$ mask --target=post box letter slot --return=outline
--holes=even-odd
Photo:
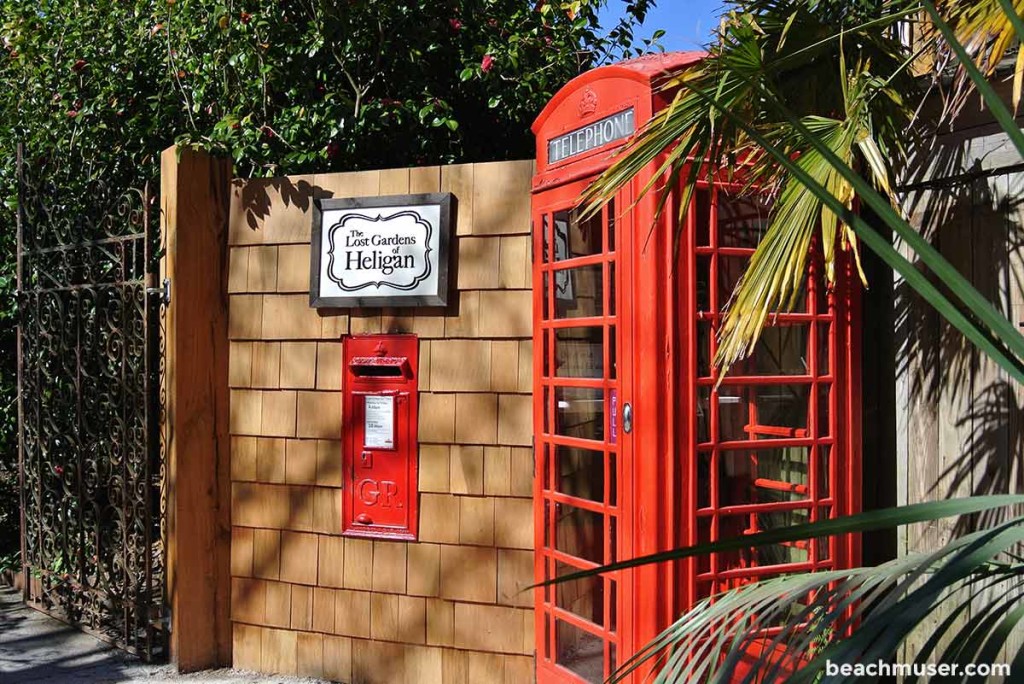
[[[410,377],[408,358],[402,357],[356,357],[350,363],[350,369],[355,376],[368,378],[379,377],[387,378]]]

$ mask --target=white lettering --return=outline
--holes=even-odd
[[[555,163],[579,155],[608,144],[628,137],[635,132],[635,114],[632,108],[590,124],[582,128],[572,131],[548,142],[548,163]]]
[[[845,676],[868,677],[948,677],[989,677],[994,676],[1009,677],[1011,673],[1011,665],[1004,663],[967,663],[962,665],[958,663],[892,663],[881,660],[869,663],[837,663],[830,660],[825,660],[825,677]]]

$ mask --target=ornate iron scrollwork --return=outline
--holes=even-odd
[[[93,182],[68,176],[80,169],[49,169],[45,159],[26,162],[19,151],[19,394],[25,565],[30,603],[149,660],[166,654],[164,533],[164,441],[162,431],[162,295],[149,292],[158,284],[161,251],[157,205],[145,188],[124,190],[114,179],[132,177],[116,170]]]

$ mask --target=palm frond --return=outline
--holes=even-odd
[[[930,244],[893,210],[892,206],[797,119],[790,114],[790,123],[808,144],[824,158],[833,169],[851,183],[860,198],[865,201],[896,234],[908,244],[971,312],[970,317],[945,295],[858,214],[849,210],[782,150],[768,142],[753,126],[720,105],[707,93],[694,91],[745,131],[800,183],[810,189],[823,204],[827,204],[878,255],[945,318],[969,340],[1019,381],[1024,383],[1024,337]]]
[[[750,129],[800,163],[804,170],[848,205],[854,199],[851,185],[803,141],[783,115],[765,104],[767,92],[800,113],[806,126],[819,129],[835,153],[852,166],[867,169],[877,187],[890,194],[892,167],[906,156],[903,141],[912,112],[897,92],[912,92],[907,57],[898,41],[888,37],[888,30],[915,10],[910,0],[883,3],[882,15],[860,14],[839,2],[810,4],[793,0],[742,0],[726,18],[705,63],[666,81],[664,87],[678,90],[671,105],[655,116],[582,196],[588,212],[596,211],[627,183],[641,176],[640,196],[655,190],[659,192],[658,213],[664,209],[674,187],[680,187],[680,211],[686,211],[698,181],[725,178],[739,182],[745,193],[756,193],[776,200],[766,235],[731,299],[720,331],[717,363],[723,376],[728,366],[751,351],[772,314],[790,309],[804,286],[810,246],[816,240],[824,256],[825,277],[834,280],[836,251],[852,250],[859,266],[856,235],[839,221],[839,214],[794,179],[786,167],[766,153]],[[887,79],[872,78],[870,65],[877,65]],[[833,28],[836,22],[850,25],[837,35]],[[697,93],[710,94],[717,106]],[[723,107],[736,116],[724,116]]]
[[[656,682],[733,682],[741,664],[749,669],[742,682],[816,682],[824,672],[826,663],[866,663],[892,659],[897,647],[919,628],[925,617],[944,609],[949,615],[927,642],[924,657],[938,656],[945,662],[964,662],[994,655],[1009,639],[1013,628],[1024,616],[1020,606],[1007,612],[1013,594],[991,592],[994,587],[1017,588],[1024,584],[1024,565],[997,563],[999,555],[1024,540],[1024,517],[968,535],[930,553],[911,554],[876,567],[785,575],[752,583],[701,601],[632,658],[616,675],[616,681],[649,661],[661,660]],[[955,626],[964,638],[943,640]],[[855,681],[852,677],[832,676],[829,681]],[[972,610],[973,614],[965,623],[956,619]]]
[[[971,50],[959,41],[955,31],[941,16],[932,0],[921,0],[923,8],[929,16],[933,24],[957,57],[961,68],[966,74],[990,111],[1021,155],[1024,156],[1024,134],[1020,130],[1013,117],[995,91],[988,78],[975,64]],[[1000,10],[1004,22],[1012,33],[1015,24]],[[999,0],[982,0],[978,5],[984,5],[990,2],[999,2]],[[967,38],[973,41],[986,37],[972,35]],[[972,7],[975,3],[967,3],[966,7]],[[1016,23],[1021,22],[1017,16]],[[1020,0],[1023,8],[1024,0]]]
[[[937,7],[926,9],[933,19],[941,14],[950,25],[956,43],[962,46],[969,58],[959,55],[961,69],[968,64],[977,67],[986,79],[993,75],[1011,49],[1024,35],[1024,22],[1020,19],[1024,11],[1024,0],[975,0],[971,2],[947,0],[934,3]],[[1024,78],[1024,51],[1018,51],[1015,61],[1012,102],[1015,109],[1019,106]],[[967,82],[968,78],[975,80],[965,70],[960,80]]]
[[[1024,495],[988,495],[918,503],[905,506],[867,511],[858,514],[769,530],[755,534],[670,550],[616,562],[593,569],[563,574],[557,578],[534,584],[530,588],[573,581],[612,572],[658,563],[781,543],[814,539],[838,535],[859,533],[977,513],[994,509],[1024,504]]]

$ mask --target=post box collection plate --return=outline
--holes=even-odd
[[[418,509],[417,475],[418,469],[418,338],[414,335],[356,335],[343,338],[343,405],[344,427],[342,444],[343,480],[343,535],[361,537],[407,540],[417,539]]]
[[[394,396],[377,396],[365,395],[364,400],[364,447],[368,449],[394,449]]]

